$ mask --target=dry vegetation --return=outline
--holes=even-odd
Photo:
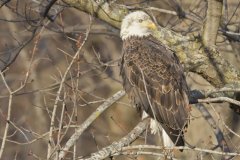
[[[122,44],[119,34],[119,22],[113,23],[96,14],[90,14],[89,10],[74,5],[72,0],[55,1],[39,0],[0,0],[0,139],[0,159],[8,160],[13,159],[60,159],[61,155],[65,159],[82,159],[89,158],[94,153],[109,145],[134,131],[137,139],[128,137],[126,142],[121,141],[117,143],[122,145],[113,152],[104,157],[122,160],[133,159],[171,159],[168,153],[173,151],[175,159],[235,159],[240,159],[239,153],[240,149],[240,124],[239,106],[231,104],[234,111],[229,106],[228,102],[239,103],[238,99],[234,101],[232,93],[238,93],[240,89],[239,85],[231,90],[227,96],[232,99],[216,100],[221,103],[205,103],[193,105],[191,115],[191,123],[186,134],[186,140],[189,144],[182,153],[177,150],[167,150],[161,148],[162,143],[159,136],[153,136],[147,130],[143,133],[146,123],[139,123],[141,120],[135,109],[131,107],[126,96],[121,98],[124,94],[122,90],[121,79],[119,75],[119,65]],[[206,21],[207,4],[214,0],[205,1],[199,0],[161,0],[157,1],[149,0],[114,0],[105,2],[112,7],[120,7],[126,9],[143,9],[153,16],[155,21],[161,26],[191,38],[195,42],[200,42],[203,38],[203,25]],[[204,46],[219,50],[222,57],[226,60],[238,71],[240,67],[240,0],[223,0],[220,21],[217,25],[217,34],[216,45]],[[204,91],[214,90],[230,85],[225,83],[221,86],[216,86],[192,70],[185,64],[189,88]],[[100,107],[106,108],[102,113],[96,109]],[[205,68],[206,72],[210,74],[214,71]],[[222,156],[228,152],[232,154],[229,156]],[[69,3],[79,9],[68,6]],[[142,127],[132,130],[137,125]],[[211,37],[211,43],[216,40]]]

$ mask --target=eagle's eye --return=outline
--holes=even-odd
[[[141,23],[143,22],[143,19],[140,19],[138,20],[140,24]]]

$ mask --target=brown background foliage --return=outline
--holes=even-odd
[[[2,159],[46,159],[48,140],[48,133],[50,125],[51,114],[59,83],[74,54],[83,41],[85,34],[90,22],[90,16],[73,8],[66,7],[53,22],[45,23],[45,27],[41,33],[39,25],[37,34],[21,51],[14,62],[4,72],[6,81],[13,90],[19,87],[26,77],[26,73],[30,73],[24,88],[17,92],[13,98],[10,126],[4,152]],[[118,64],[121,57],[122,42],[118,30],[93,17],[93,21],[90,34],[79,55],[68,75],[61,95],[62,103],[59,103],[55,124],[57,128],[63,111],[63,126],[71,126],[67,129],[63,128],[61,146],[65,143],[74,132],[74,125],[79,125],[106,99],[122,88]],[[125,135],[139,122],[140,118],[135,109],[130,106],[128,99],[125,97],[112,106],[86,130],[77,142],[77,156],[86,156],[117,140]],[[45,7],[28,0],[12,1],[0,8],[0,67],[3,68],[6,62],[17,54],[21,45],[31,38],[35,24],[30,20],[39,18],[38,8]],[[226,139],[234,152],[239,152],[240,139],[229,132],[224,123],[237,133],[240,133],[239,123],[240,117],[229,108],[227,103],[209,104],[207,107],[226,137]],[[191,114],[192,120],[185,139],[192,145],[203,148],[212,149],[217,143],[211,127],[199,111],[194,106]],[[202,24],[174,15],[153,11],[152,13],[160,25],[173,30],[184,35],[196,35],[201,34]],[[240,65],[239,42],[231,40],[219,32],[217,47],[225,58],[239,70]],[[223,17],[223,24],[229,21],[228,27],[231,31],[239,32],[240,17],[240,8],[235,12],[239,0],[228,0],[228,17]],[[130,7],[146,7],[150,6],[170,10],[178,10],[172,1],[136,1],[125,1],[119,0],[112,3],[124,4]],[[194,1],[182,0],[178,2],[184,11],[192,13],[203,21],[206,13],[206,2],[199,0]],[[8,92],[1,78],[0,83],[0,137],[2,137],[5,127],[8,108]],[[190,89],[209,89],[214,88],[202,78],[194,73],[186,73]],[[159,136],[148,135],[141,137],[134,143],[139,144],[153,144],[162,145]],[[180,159],[200,159],[200,152],[184,151],[183,153],[177,152],[176,156]],[[219,156],[211,155],[204,155],[204,159],[214,159],[219,159]],[[135,159],[131,156],[119,156],[118,159]],[[54,138],[57,138],[58,132],[54,132]],[[72,157],[72,153],[68,153],[68,158]],[[145,156],[138,156],[139,160]],[[144,159],[153,159],[151,156]]]

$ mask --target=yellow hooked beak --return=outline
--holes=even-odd
[[[158,27],[154,24],[156,23],[151,22],[153,21],[148,20],[144,22],[143,21],[143,25],[152,30],[156,30],[157,28]]]

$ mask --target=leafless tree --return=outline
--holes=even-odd
[[[240,0],[195,0],[132,0],[128,1],[116,0],[0,0],[0,91],[0,159],[79,159],[83,160],[114,159],[232,159],[240,159],[240,130],[239,125],[240,115],[240,51]],[[162,146],[161,138],[157,135],[151,135],[148,129],[149,120],[142,120],[130,103],[122,88],[121,79],[119,75],[119,62],[121,58],[122,41],[119,36],[119,30],[122,18],[128,13],[135,10],[147,11],[158,25],[158,30],[154,35],[157,39],[175,51],[185,70],[189,86],[191,90],[190,101],[192,105],[191,121],[185,137],[187,145],[183,147],[166,148]],[[180,153],[179,149],[185,150]]]

